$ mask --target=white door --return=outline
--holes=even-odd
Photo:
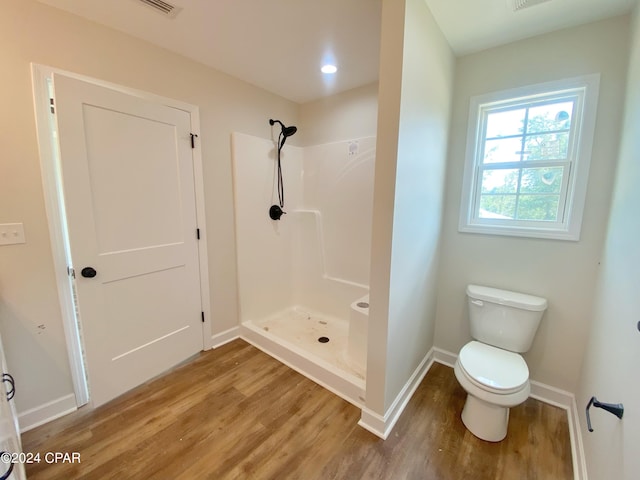
[[[76,79],[54,74],[55,106],[63,185],[71,254],[76,277],[76,286],[89,380],[90,397],[94,406],[100,405],[175,365],[204,348],[197,241],[193,164],[190,131],[191,116],[187,112]]]

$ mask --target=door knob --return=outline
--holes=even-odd
[[[96,276],[97,274],[96,270],[94,268],[90,267],[86,267],[81,270],[81,275],[86,278],[92,278]]]

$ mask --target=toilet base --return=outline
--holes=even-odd
[[[463,423],[470,432],[480,439],[491,442],[497,442],[501,441],[506,437],[509,417],[510,408],[493,405],[477,398],[470,394],[468,394],[461,416]]]

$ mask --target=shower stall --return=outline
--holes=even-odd
[[[242,337],[261,349],[358,406],[363,406],[365,385],[370,251],[375,153],[375,137],[369,137],[301,148],[288,144],[278,152],[279,142],[237,133],[232,136],[239,304]],[[282,207],[283,214],[276,220],[272,219],[271,208],[276,204]]]

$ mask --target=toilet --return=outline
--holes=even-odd
[[[547,299],[521,293],[469,284],[466,289],[472,340],[461,349],[454,367],[455,377],[468,394],[461,416],[463,422],[467,429],[477,437],[490,442],[498,442],[506,438],[509,416],[509,409],[522,403],[528,398],[530,393],[529,372],[526,362],[520,354],[529,350],[547,305]]]

